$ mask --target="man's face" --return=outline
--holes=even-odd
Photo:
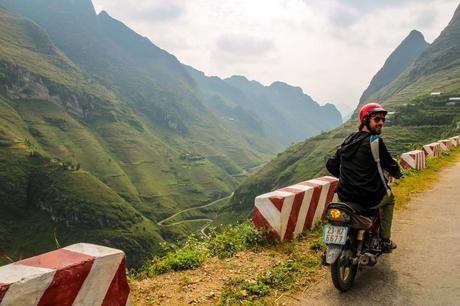
[[[369,125],[372,133],[377,134],[381,134],[385,120],[385,115],[382,113],[377,113],[370,116],[370,123]]]

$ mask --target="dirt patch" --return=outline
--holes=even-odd
[[[236,254],[233,258],[221,259],[213,258],[207,261],[203,266],[198,269],[164,274],[137,282],[131,283],[134,305],[182,305],[186,304],[215,305],[218,300],[225,281],[231,277],[240,276],[253,281],[259,274],[268,270],[272,267],[276,266],[290,257],[286,254],[281,253],[276,248],[259,253],[247,252],[243,252]]]

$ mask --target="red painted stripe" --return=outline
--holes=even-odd
[[[73,303],[86,278],[91,270],[91,269],[95,259],[89,259],[72,266],[71,266],[58,270],[55,274],[52,282],[39,301],[38,306],[55,305],[71,306]]]
[[[269,199],[274,206],[281,212],[284,201],[284,197],[278,196],[271,196],[273,197],[269,197]]]
[[[405,169],[409,169],[410,167],[409,165],[405,160],[401,159],[400,162],[400,166]]]
[[[426,148],[424,146],[423,150],[425,155],[428,155],[429,154]]]
[[[23,265],[53,269],[57,270],[51,283],[42,296],[38,304],[39,306],[50,305],[72,305],[83,283],[90,271],[94,261],[95,257],[63,249],[53,251],[17,262]]]
[[[297,222],[302,202],[304,197],[305,191],[301,191],[297,189],[293,189],[288,187],[280,190],[295,193],[295,195],[287,226],[286,231],[284,236],[284,240],[290,240],[294,238],[293,236],[294,232]]]
[[[271,227],[267,220],[265,218],[260,212],[257,207],[254,207],[253,211],[253,215],[252,220],[255,226],[260,229],[265,228]]]
[[[16,263],[28,266],[38,267],[52,269],[56,269],[56,270],[69,267],[80,263],[81,262],[89,260],[94,260],[94,257],[80,253],[75,252],[64,249],[60,249],[19,261]]]
[[[273,229],[270,224],[260,212],[256,207],[254,207],[253,214],[253,222],[257,228],[263,230],[267,230],[266,234],[270,237],[272,237],[281,242],[281,238],[279,234],[274,230]]]
[[[321,219],[324,220],[325,220],[326,216],[326,212],[329,205],[332,201],[335,193],[335,191],[338,185],[338,180],[334,180],[336,181],[332,181],[330,186],[328,192],[325,205],[323,210]]]
[[[10,285],[8,284],[4,284],[0,283],[0,303],[1,303],[5,295],[8,290]]]
[[[312,225],[314,217],[321,193],[322,187],[322,185],[317,184],[306,181],[301,183],[302,185],[306,185],[312,187],[313,187],[313,193],[312,198],[311,198],[309,207],[304,224],[304,230],[306,229],[310,229]]]
[[[123,257],[118,269],[111,283],[109,288],[103,301],[102,306],[124,306],[126,305],[130,290],[127,280],[126,275],[125,261],[125,257]]]
[[[330,184],[328,192],[326,199],[326,207],[332,200],[334,196],[335,191],[338,185],[338,179],[334,178],[322,177],[317,179],[331,183]]]

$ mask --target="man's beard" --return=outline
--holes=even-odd
[[[372,128],[369,130],[373,133],[372,134],[380,135],[382,131],[382,128],[384,127],[380,127],[380,129],[377,129],[377,127],[373,128]]]
[[[366,125],[367,129],[372,133],[370,134],[379,135],[380,135],[382,131],[383,126],[380,126],[380,130],[378,132],[375,127],[373,128],[371,127],[369,121]]]

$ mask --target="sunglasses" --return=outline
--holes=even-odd
[[[385,122],[386,118],[385,120],[385,117],[374,117],[370,119],[374,121],[377,123],[381,122],[379,121]]]

